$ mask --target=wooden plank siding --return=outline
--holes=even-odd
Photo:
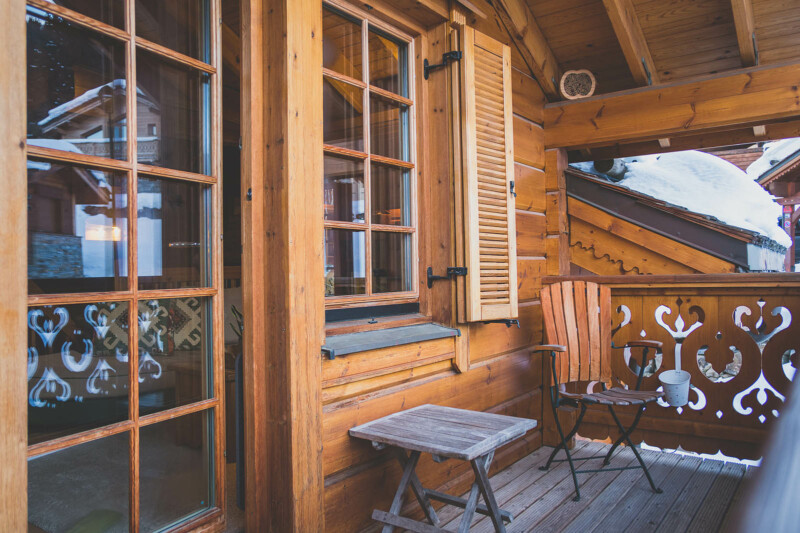
[[[530,355],[529,347],[542,341],[542,317],[538,296],[545,271],[545,183],[542,121],[544,97],[535,80],[519,69],[513,69],[512,84],[513,95],[518,284],[520,328],[496,324],[459,324],[454,318],[452,283],[436,283],[424,301],[435,321],[461,328],[462,336],[322,360],[323,433],[322,437],[326,532],[353,532],[370,526],[372,509],[388,509],[401,471],[389,453],[375,451],[368,443],[348,436],[348,429],[395,412],[428,403],[536,419],[541,425],[541,358]],[[453,221],[453,185],[441,176],[452,163],[446,150],[423,149],[420,142],[420,186],[426,190],[419,196],[435,221],[426,227],[447,229],[420,233],[420,243],[430,251],[420,250],[422,272],[432,263],[436,272],[443,271],[455,255],[455,239],[446,221]],[[430,79],[418,88],[420,138],[449,131],[452,120],[447,105],[446,69],[431,72]],[[424,455],[417,470],[423,485],[459,493],[468,489],[474,478],[468,463],[450,462],[438,464]],[[499,449],[491,468],[494,474],[541,446],[541,431],[537,428],[523,438]],[[446,42],[444,24],[417,37],[418,69],[423,58],[440,57]],[[468,350],[456,365],[458,351]],[[431,263],[424,263],[427,252]]]

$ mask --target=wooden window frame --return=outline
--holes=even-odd
[[[417,91],[415,68],[415,41],[414,37],[362,10],[340,0],[324,0],[321,7],[360,21],[362,34],[362,72],[361,81],[325,68],[322,69],[323,79],[330,78],[361,89],[363,93],[364,152],[323,144],[323,154],[344,157],[364,162],[365,222],[324,221],[324,229],[339,229],[365,231],[365,295],[324,296],[326,309],[409,303],[419,302],[419,216],[417,158],[417,104],[414,97]],[[409,262],[412,290],[387,293],[372,293],[372,265],[371,234],[372,230],[404,233],[411,236],[411,251]],[[408,171],[410,196],[408,200],[411,226],[380,225],[371,223],[371,202],[370,179],[372,162]],[[371,93],[408,107],[408,162],[370,153],[370,97]],[[406,45],[408,97],[404,97],[369,84],[369,27],[373,27]]]
[[[128,289],[123,291],[28,295],[27,306],[64,305],[114,301],[127,303],[129,317],[138,316],[138,301],[146,299],[208,297],[211,303],[210,323],[212,330],[210,370],[213,376],[213,385],[210,398],[139,417],[138,386],[138,348],[138,327],[130,327],[128,331],[129,359],[129,408],[127,420],[31,445],[27,449],[28,459],[114,435],[127,433],[129,438],[129,515],[131,531],[139,531],[139,428],[193,413],[208,412],[213,423],[212,447],[214,506],[190,516],[170,530],[183,531],[200,527],[209,530],[221,530],[225,521],[225,421],[223,404],[224,390],[224,322],[222,297],[223,275],[223,252],[221,244],[222,213],[221,63],[221,0],[209,0],[209,64],[136,36],[135,31],[135,0],[125,0],[125,30],[116,28],[59,5],[42,0],[26,0],[26,5],[59,17],[88,31],[105,35],[125,45],[125,75],[127,87],[136,87],[136,56],[138,50],[145,50],[168,62],[175,62],[209,75],[208,128],[208,145],[211,152],[209,174],[202,174],[137,163],[137,90],[126,90],[127,157],[125,161],[27,145],[27,156],[37,160],[86,166],[99,170],[124,173],[126,177],[128,230],[127,249]],[[137,180],[141,176],[204,184],[208,188],[209,210],[205,223],[211,272],[203,274],[209,282],[207,287],[179,289],[138,290],[137,237]]]

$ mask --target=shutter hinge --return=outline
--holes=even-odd
[[[510,181],[510,191],[514,198],[515,197],[516,199],[517,195],[517,194],[515,190],[515,183],[514,181]]]
[[[467,267],[448,267],[446,276],[437,276],[433,275],[433,269],[429,266],[427,269],[427,285],[429,289],[432,288],[433,282],[439,280],[447,280],[452,278],[456,276],[466,276],[468,271]]]
[[[507,328],[510,328],[513,324],[520,328],[520,324],[518,319],[498,319],[496,320],[490,320],[481,322],[484,324],[501,323],[505,324]]]
[[[462,51],[451,51],[443,54],[442,57],[442,62],[438,64],[431,65],[427,59],[424,60],[424,79],[428,80],[430,71],[433,70],[444,67],[451,61],[457,61],[462,59]]]

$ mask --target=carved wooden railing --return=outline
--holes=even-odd
[[[800,366],[800,274],[730,274],[722,275],[576,277],[544,278],[545,283],[575,279],[589,280],[612,286],[613,344],[620,347],[632,340],[645,338],[663,342],[663,355],[649,358],[643,389],[659,389],[659,372],[675,368],[679,358],[682,369],[692,373],[689,405],[675,409],[662,402],[649,409],[633,437],[650,445],[713,454],[719,453],[743,459],[759,458],[770,426],[780,414],[793,377]],[[599,409],[588,410],[581,432],[583,436],[599,439],[616,438],[615,426],[605,410]],[[613,379],[628,385],[636,384],[627,350],[612,350]],[[621,417],[632,417],[633,410]]]

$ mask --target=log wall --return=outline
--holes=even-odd
[[[323,469],[325,480],[325,530],[333,532],[353,532],[370,526],[372,509],[388,509],[401,473],[396,461],[385,452],[374,451],[369,443],[348,437],[349,428],[403,409],[430,403],[537,419],[541,425],[542,402],[541,359],[530,354],[529,347],[542,341],[542,319],[539,294],[546,265],[545,166],[542,129],[543,96],[535,80],[516,67],[520,62],[518,57],[514,59],[513,92],[517,242],[520,328],[500,324],[458,325],[463,337],[431,341],[393,348],[364,352],[322,361],[323,385]],[[450,183],[440,175],[447,162],[434,159],[445,150],[430,151],[427,161],[420,161],[420,183],[430,194],[429,205],[437,207],[430,214],[442,222],[420,225],[429,235],[420,234],[422,262],[427,255],[437,271],[437,257],[452,255],[453,238],[442,220],[440,208],[449,205]],[[451,461],[436,465],[429,456],[422,459],[417,470],[424,485],[456,493],[467,490],[473,479],[469,464]],[[447,130],[449,115],[442,104],[448,94],[444,78],[432,72],[428,86],[418,94],[425,123],[420,135]],[[491,468],[493,472],[505,467],[542,445],[540,428],[499,450]],[[422,298],[423,311],[428,308],[435,321],[445,323],[456,314],[449,303],[454,301],[442,282]],[[417,49],[430,52],[417,58],[440,56],[441,42],[447,27],[443,25],[418,38]],[[508,43],[508,37],[488,25],[478,29]],[[457,352],[467,350],[459,356],[460,365],[455,365]]]

